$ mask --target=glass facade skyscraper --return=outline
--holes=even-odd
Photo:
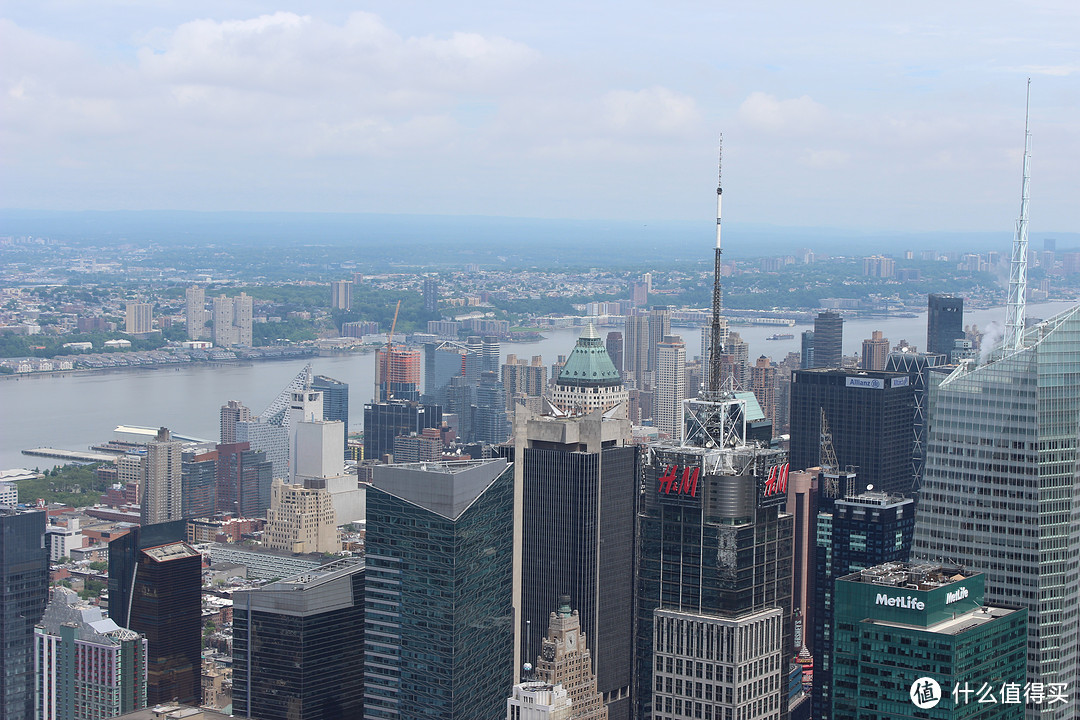
[[[48,552],[44,540],[46,514],[43,510],[29,512],[3,507],[0,511],[0,580],[2,584],[3,596],[0,606],[0,707],[4,720],[32,720],[35,711],[34,627],[44,612],[48,598],[49,577]]]
[[[1080,613],[1080,482],[1077,449],[1080,418],[1080,309],[1079,305],[1027,329],[1021,348],[976,368],[971,362],[963,364],[931,390],[926,464],[915,528],[913,558],[956,563],[986,573],[986,594],[989,602],[1022,605],[1029,610],[1027,667],[1030,682],[1065,683],[1075,695],[1071,705],[1042,708],[1039,718],[1074,718],[1079,689]]]
[[[365,718],[468,720],[505,717],[506,697],[513,684],[513,470],[503,458],[479,461],[405,464],[375,467],[367,496],[365,658]]]
[[[233,646],[233,710],[238,716],[270,720],[359,720],[363,715],[364,665],[364,565],[360,559],[339,560],[302,574],[234,595]]]

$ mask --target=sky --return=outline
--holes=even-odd
[[[1012,231],[1020,206],[1026,78],[1031,83],[1031,230],[1078,232],[1080,220],[1080,4],[1073,0],[916,2],[652,2],[475,0],[459,3],[395,0],[386,2],[205,0],[0,1],[0,208],[45,210],[313,211],[554,218],[710,221],[714,211],[718,135],[722,132],[725,223],[893,231]]]

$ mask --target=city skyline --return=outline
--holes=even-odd
[[[166,5],[153,8],[9,6],[0,11],[9,155],[2,186],[10,208],[348,211],[550,218],[707,220],[716,132],[728,133],[729,220],[736,223],[915,231],[1008,231],[1017,215],[1023,79],[1033,77],[1033,233],[1077,228],[1076,179],[1069,162],[1080,145],[1076,122],[1075,7],[1046,1],[1025,6],[968,3],[912,8],[905,15],[855,4],[824,13],[792,6],[761,9],[675,5],[658,12],[642,5],[497,9],[484,2],[450,12],[433,4],[374,3],[352,15],[332,4],[306,4],[302,12],[248,3]]]

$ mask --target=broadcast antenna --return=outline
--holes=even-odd
[[[1001,349],[1003,355],[1021,349],[1024,331],[1027,281],[1028,219],[1029,189],[1030,174],[1029,169],[1031,138],[1029,127],[1030,89],[1031,81],[1028,77],[1025,110],[1025,147],[1023,159],[1023,175],[1020,214],[1016,224],[1016,230],[1011,263],[1005,334]]]

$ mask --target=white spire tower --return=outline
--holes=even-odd
[[[1027,91],[1025,115],[1025,147],[1023,159],[1023,176],[1020,214],[1016,224],[1016,230],[1011,263],[1005,334],[1001,349],[1003,354],[1008,354],[1021,348],[1024,331],[1027,282],[1028,218],[1029,188],[1029,166],[1031,143],[1031,136],[1029,127],[1030,87],[1031,82],[1030,77],[1027,82]]]

